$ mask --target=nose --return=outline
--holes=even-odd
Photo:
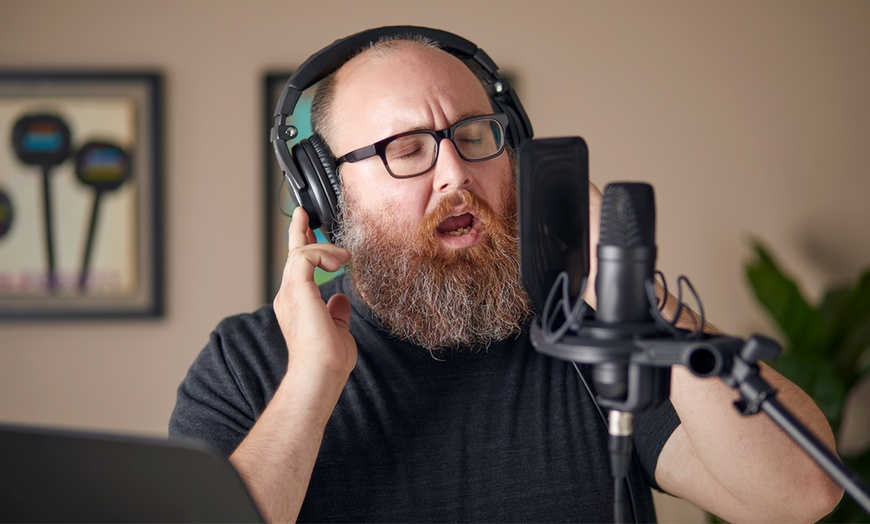
[[[471,184],[471,179],[469,167],[469,163],[463,160],[459,155],[454,145],[450,140],[442,139],[440,143],[438,155],[434,169],[433,188],[439,192],[449,192],[461,188],[465,188]]]

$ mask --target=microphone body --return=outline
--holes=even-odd
[[[656,257],[655,230],[655,206],[652,186],[644,183],[621,183],[606,185],[602,200],[599,245],[597,249],[598,269],[595,285],[598,306],[595,315],[599,334],[616,339],[629,339],[640,337],[654,321],[646,289],[646,283],[654,278]],[[661,372],[654,372],[649,376],[655,380],[639,380],[639,367],[615,360],[594,365],[592,371],[593,382],[600,398],[613,403],[608,419],[609,447],[611,463],[611,473],[614,479],[614,522],[624,522],[622,486],[630,467],[632,454],[633,413],[618,408],[629,407],[642,396],[642,404],[657,401],[651,391],[640,395],[635,387],[633,392],[630,384],[649,383],[661,392]]]
[[[595,286],[598,306],[595,315],[598,336],[605,339],[633,338],[647,331],[653,319],[646,290],[646,282],[654,278],[657,249],[655,243],[655,206],[652,185],[641,183],[619,183],[606,186],[602,201],[599,245],[597,249],[598,269]],[[628,396],[629,371],[626,362],[602,362],[593,367],[593,382],[599,395],[604,399],[616,402],[624,401]]]
[[[598,272],[596,280],[596,295],[598,299],[598,307],[595,314],[596,320],[603,324],[621,325],[626,324],[645,323],[653,321],[645,288],[645,282],[653,278],[655,273],[656,246],[626,246],[600,243],[597,250],[598,264]]]

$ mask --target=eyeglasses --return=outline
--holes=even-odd
[[[462,120],[443,130],[420,130],[401,133],[384,139],[371,145],[351,151],[336,160],[336,165],[346,162],[354,163],[376,155],[380,156],[387,171],[394,178],[409,178],[423,175],[433,168],[438,158],[439,146],[442,139],[450,140],[461,158],[469,162],[479,162],[491,159],[501,154],[505,147],[505,129],[508,124],[507,114],[497,114],[477,116]]]

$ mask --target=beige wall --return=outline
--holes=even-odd
[[[733,333],[775,332],[749,295],[742,274],[749,234],[764,238],[815,298],[831,282],[851,279],[869,263],[870,185],[870,2],[639,2],[517,1],[397,2],[299,1],[57,2],[0,0],[0,68],[157,68],[166,76],[165,185],[167,312],[164,319],[149,321],[25,323],[0,323],[0,422],[21,422],[164,435],[176,387],[218,319],[259,306],[261,298],[261,205],[263,193],[260,122],[260,79],[265,70],[291,68],[334,39],[368,27],[391,24],[429,25],[457,32],[479,44],[505,69],[516,73],[520,94],[540,137],[581,134],[590,146],[592,179],[601,185],[614,180],[643,180],[655,184],[658,206],[659,265],[672,280],[684,273],[694,282],[712,319]],[[701,520],[692,509],[665,507],[662,520]],[[855,430],[855,439],[866,439],[867,431]]]

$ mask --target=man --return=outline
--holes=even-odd
[[[296,209],[289,230],[289,252],[280,289],[271,307],[223,321],[179,389],[179,400],[170,425],[171,436],[205,438],[226,451],[268,520],[369,521],[599,521],[612,519],[612,493],[605,428],[571,364],[540,355],[531,346],[527,332],[530,310],[518,277],[514,155],[499,142],[499,122],[478,79],[462,62],[425,41],[392,40],[378,43],[347,61],[320,90],[313,119],[315,128],[338,158],[342,201],[337,244],[316,244],[305,211]],[[637,461],[630,474],[635,520],[654,521],[650,486],[688,499],[730,521],[814,521],[832,509],[843,493],[765,417],[741,418],[730,405],[735,395],[719,380],[701,380],[675,368],[670,403],[635,418]],[[821,413],[804,393],[765,367],[765,378],[780,391],[779,398],[833,449],[833,437]],[[316,266],[333,272],[344,264],[348,275],[319,289],[312,278]],[[591,187],[592,246],[597,243],[597,209],[601,194]],[[366,157],[356,152],[378,142],[382,153]],[[433,134],[405,132],[451,129],[448,140]],[[590,289],[584,299],[594,307],[596,298]]]

